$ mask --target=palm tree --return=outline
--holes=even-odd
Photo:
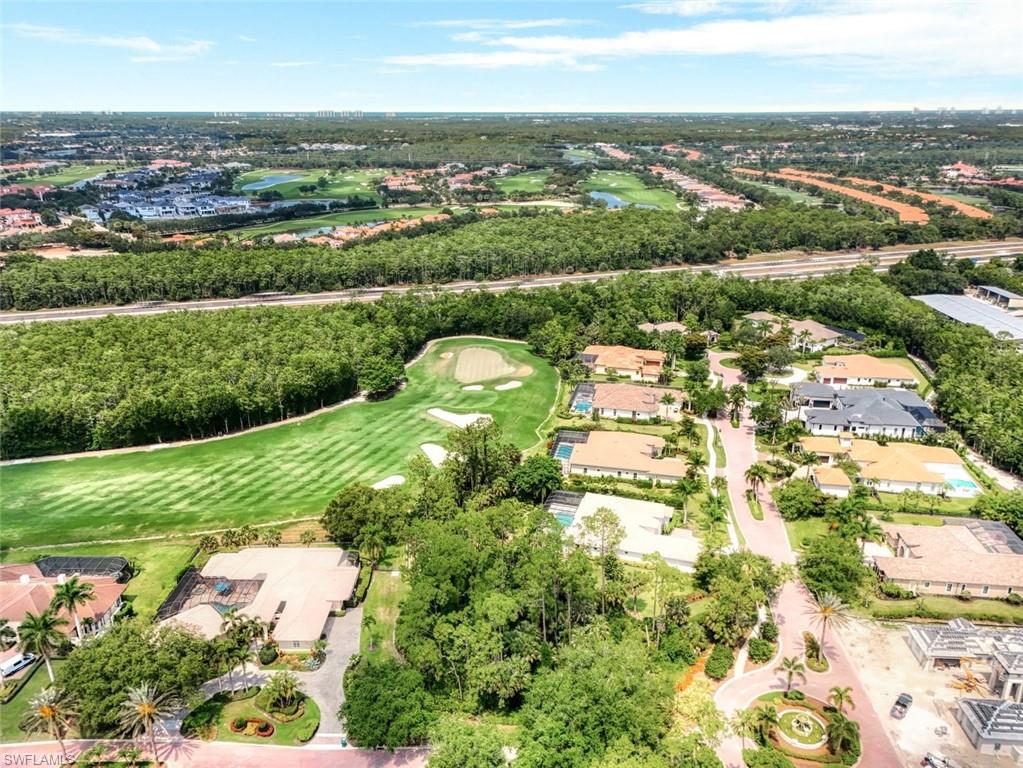
[[[209,534],[205,534],[199,537],[197,545],[201,551],[209,553],[215,552],[219,547],[219,543],[215,536]]]
[[[272,676],[265,686],[267,701],[270,706],[287,707],[294,703],[301,694],[301,685],[296,677],[291,672],[278,672]]]
[[[146,681],[137,687],[129,689],[127,700],[122,703],[119,717],[122,733],[132,738],[148,736],[154,762],[159,762],[155,733],[155,727],[157,723],[173,715],[178,707],[178,702],[172,694],[159,692],[154,686]]]
[[[771,475],[771,468],[762,462],[756,461],[745,471],[745,480],[755,496],[760,487]]]
[[[256,528],[250,524],[245,524],[238,532],[238,541],[241,546],[248,546],[254,544],[259,538],[259,534]]]
[[[64,689],[52,686],[42,691],[30,701],[29,708],[20,724],[21,728],[28,733],[46,733],[60,744],[65,763],[70,763],[64,739],[71,727],[71,722],[76,716],[74,700]]]
[[[830,719],[827,726],[828,748],[834,754],[843,754],[859,740],[859,727],[857,723],[840,713],[836,713]]]
[[[810,451],[803,451],[800,455],[800,462],[805,466],[813,466],[821,463],[820,457],[816,452]]]
[[[0,650],[6,650],[14,646],[17,642],[17,634],[13,627],[9,626],[8,619],[0,619]]]
[[[49,610],[37,615],[27,611],[18,628],[18,633],[20,638],[19,647],[21,651],[31,653],[44,659],[51,684],[55,679],[50,658],[64,640],[64,636],[58,628],[67,624],[67,620],[57,616]]]
[[[738,421],[741,416],[743,407],[745,406],[747,400],[745,387],[737,383],[729,388],[727,394],[730,420],[734,421]]]
[[[271,527],[264,530],[261,537],[263,544],[269,547],[278,547],[282,541],[282,533],[279,527]]]
[[[823,594],[816,598],[815,603],[810,612],[813,622],[820,625],[821,629],[819,640],[818,657],[816,661],[820,662],[823,654],[826,634],[829,627],[842,627],[849,619],[849,607],[835,594],[829,592]]]
[[[747,738],[753,738],[757,732],[757,709],[744,709],[738,711],[733,718],[731,725],[734,733],[739,736],[742,742],[742,749],[745,750]]]
[[[787,695],[791,690],[793,679],[797,677],[804,682],[806,681],[805,666],[796,655],[791,657],[784,657],[776,671],[782,672],[786,678],[786,687],[785,691]]]
[[[91,583],[81,582],[78,576],[72,576],[63,583],[56,585],[51,603],[51,609],[58,612],[62,609],[67,610],[73,618],[78,639],[82,640],[84,636],[78,611],[78,607],[87,604],[95,598],[94,588]]]
[[[716,495],[726,495],[728,489],[727,478],[718,474],[711,480],[711,487]]]
[[[670,413],[672,404],[673,406],[677,401],[676,397],[670,393],[665,393],[660,399],[660,404],[665,405],[665,413]]]
[[[299,541],[303,546],[308,546],[316,542],[317,537],[315,532],[312,530],[306,530],[301,533]]]
[[[356,542],[359,551],[360,557],[368,561],[371,566],[375,564],[381,557],[386,547],[386,538],[385,533],[382,527],[376,524],[371,524],[364,528]]]
[[[844,714],[844,708],[847,704],[851,709],[855,709],[855,704],[852,698],[852,689],[848,686],[833,686],[830,690],[828,698],[829,702],[834,705],[840,714]]]
[[[687,524],[688,518],[688,504],[691,498],[703,490],[703,482],[701,478],[684,476],[678,480],[673,491],[681,500],[681,504],[683,512],[683,525]]]
[[[687,464],[686,476],[692,478],[699,477],[702,471],[707,465],[707,457],[699,450],[694,449],[687,452],[687,456],[686,460]]]
[[[723,500],[717,496],[711,496],[701,505],[701,511],[703,514],[703,518],[700,523],[701,530],[708,532],[716,530],[727,522],[727,513]]]
[[[885,531],[870,514],[865,514],[855,520],[853,527],[856,537],[860,541],[861,547],[861,553],[865,551],[865,546],[868,541],[877,542],[884,541]]]
[[[774,728],[778,727],[778,719],[776,706],[772,704],[768,704],[756,708],[755,726],[760,742],[766,745]]]

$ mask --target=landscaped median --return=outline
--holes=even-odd
[[[297,680],[282,685],[283,676],[275,675],[263,688],[253,687],[241,690],[217,693],[185,717],[181,727],[182,734],[187,737],[247,743],[267,743],[279,745],[300,745],[309,741],[315,734],[320,722],[320,711],[315,701],[297,690]],[[292,686],[287,696],[279,690],[283,686]]]
[[[860,757],[861,748],[858,724],[836,708],[796,690],[786,692],[777,691],[760,695],[751,707],[756,712],[757,734],[761,746],[772,748],[805,765],[805,761],[812,763],[854,765]]]

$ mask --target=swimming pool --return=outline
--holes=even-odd
[[[564,527],[570,526],[574,520],[574,514],[570,513],[555,513],[555,517],[559,524],[560,524]]]
[[[972,480],[959,478],[951,478],[947,480],[947,484],[953,488],[970,489],[976,489],[979,487]]]
[[[591,412],[592,408],[592,401],[583,401],[581,400],[576,402],[573,406],[573,410],[579,413],[583,413],[583,414]]]
[[[573,450],[573,445],[566,443],[560,443],[556,448],[554,454],[555,458],[566,460],[571,458]]]

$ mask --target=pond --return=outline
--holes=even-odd
[[[241,187],[241,191],[257,191],[269,188],[279,184],[299,180],[305,177],[301,174],[280,174],[278,175],[270,175],[263,177],[260,181],[252,182]]]

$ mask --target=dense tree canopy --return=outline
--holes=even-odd
[[[69,258],[65,260],[18,260],[8,265],[0,291],[0,308],[32,309],[87,304],[118,304],[144,300],[179,300],[241,296],[263,291],[308,292],[407,283],[427,284],[469,279],[482,280],[518,275],[651,267],[657,265],[715,261],[730,253],[740,254],[796,248],[829,250],[919,241],[920,230],[851,216],[832,209],[785,205],[735,213],[719,209],[703,214],[632,209],[609,212],[527,214],[492,219],[418,237],[385,239],[338,250],[325,247],[207,247]]]

